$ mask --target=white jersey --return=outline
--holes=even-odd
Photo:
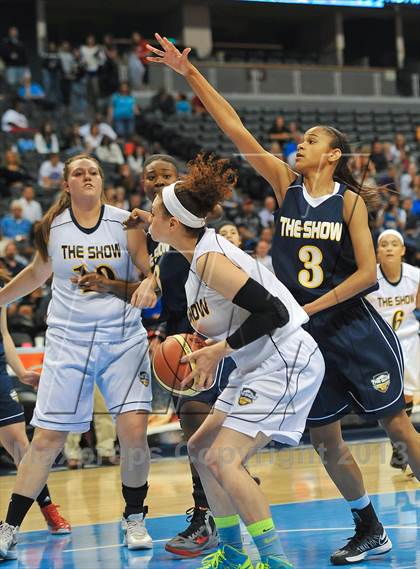
[[[398,283],[390,283],[382,271],[380,265],[377,265],[377,276],[379,288],[366,297],[381,315],[392,327],[400,340],[416,337],[419,330],[419,323],[414,315],[414,311],[416,307],[416,299],[420,281],[420,269],[406,263],[402,263],[401,278]]]
[[[49,243],[49,255],[52,261],[53,278],[52,287],[52,299],[49,306],[47,322],[50,333],[69,339],[81,341],[118,342],[140,334],[146,334],[141,322],[141,311],[113,295],[90,291],[84,292],[70,281],[71,277],[81,276],[87,272],[100,272],[109,278],[130,281],[138,281],[138,272],[130,257],[127,245],[127,234],[122,223],[130,215],[127,211],[108,205],[103,205],[97,226],[88,229],[81,227],[72,214],[71,210],[67,209],[54,219],[51,227]]]
[[[232,262],[283,302],[289,313],[290,320],[285,326],[274,331],[271,342],[268,336],[264,336],[247,345],[231,354],[239,369],[246,369],[257,365],[275,351],[275,346],[300,328],[302,324],[308,321],[307,315],[284,285],[265,267],[234,245],[211,229],[206,229],[204,234],[197,244],[193,257],[188,278],[185,286],[188,306],[188,317],[193,328],[202,335],[218,340],[223,340],[236,331],[249,316],[250,312],[236,305],[205,284],[196,274],[196,262],[204,253],[215,252],[223,254]]]

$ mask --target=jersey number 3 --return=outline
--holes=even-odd
[[[298,276],[299,283],[306,288],[316,288],[320,286],[324,279],[324,274],[320,265],[323,259],[322,251],[317,247],[308,245],[300,248],[298,255],[305,268],[299,271]]]

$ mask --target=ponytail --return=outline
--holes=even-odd
[[[45,261],[47,261],[49,256],[48,251],[48,246],[51,226],[54,219],[64,211],[71,206],[71,202],[70,195],[67,191],[63,190],[56,203],[55,203],[49,208],[36,228],[34,238],[35,246],[41,257]]]
[[[44,261],[47,261],[49,256],[48,251],[48,246],[51,226],[54,219],[71,206],[71,199],[70,194],[63,189],[58,199],[48,210],[43,217],[35,231],[34,242],[37,250]],[[63,176],[65,181],[67,181],[70,173],[70,166],[75,160],[85,159],[93,161],[97,166],[103,183],[104,181],[104,173],[97,159],[87,153],[82,153],[71,157],[65,162]],[[102,184],[101,202],[105,204],[106,200],[103,185]]]
[[[364,180],[368,171],[370,159],[368,159],[365,170],[360,183],[356,180],[349,168],[348,164],[351,153],[351,148],[346,136],[340,131],[334,127],[321,125],[320,127],[330,135],[332,139],[331,144],[331,148],[339,148],[343,154],[339,160],[333,175],[334,180],[345,185],[361,197],[364,201],[368,210],[373,211],[379,206],[380,202],[378,188],[364,185]]]

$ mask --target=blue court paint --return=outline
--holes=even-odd
[[[130,552],[122,546],[118,523],[111,523],[74,527],[72,536],[51,536],[45,531],[21,533],[18,550],[20,560],[1,563],[2,569],[30,568],[35,569],[116,569],[128,568],[137,569],[194,569],[200,566],[202,558],[180,560],[165,552],[164,543],[185,527],[185,516],[168,516],[146,519],[149,531],[155,541],[153,550],[142,552]],[[332,552],[346,542],[346,538],[353,534],[352,518],[344,500],[332,499],[277,505],[272,506],[274,520],[278,528],[285,550],[297,569],[321,569],[331,567],[329,557]],[[359,569],[420,569],[420,490],[411,490],[406,492],[386,493],[371,496],[373,503],[392,540],[394,547],[391,553],[383,557],[372,558],[368,561],[355,565]]]

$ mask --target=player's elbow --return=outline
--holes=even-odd
[[[365,288],[369,288],[377,283],[377,274],[376,267],[375,265],[372,267],[367,267],[363,272],[363,276]]]

